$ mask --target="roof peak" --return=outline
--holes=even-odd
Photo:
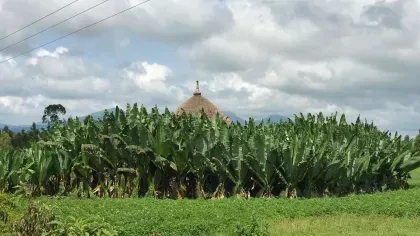
[[[199,82],[197,79],[196,84],[196,90],[194,91],[194,95],[201,95],[201,93],[199,89]]]

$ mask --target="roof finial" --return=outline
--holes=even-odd
[[[197,79],[196,84],[196,89],[194,93],[194,95],[201,95],[201,93],[199,89],[199,82]]]

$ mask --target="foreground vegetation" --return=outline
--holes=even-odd
[[[228,125],[216,117],[210,121],[204,113],[199,117],[177,117],[167,110],[161,115],[155,107],[149,114],[143,107],[127,106],[125,113],[117,107],[114,114],[106,113],[102,120],[95,121],[90,118],[85,119],[84,123],[71,119],[54,127],[54,132],[30,148],[20,150],[0,151],[0,189],[9,192],[22,191],[32,196],[51,195],[68,195],[109,197],[114,198],[144,197],[153,185],[155,198],[185,198],[262,197],[294,197],[341,196],[354,193],[371,193],[379,191],[407,188],[409,172],[420,166],[419,146],[412,140],[380,131],[372,124],[365,123],[357,119],[355,123],[347,123],[344,115],[339,119],[334,115],[326,118],[321,113],[317,115],[297,116],[289,122],[256,124],[252,118],[243,128],[240,124]]]
[[[331,197],[293,200],[285,199],[267,199],[259,198],[247,200],[243,199],[195,200],[157,200],[152,198],[134,199],[105,199],[95,198],[82,200],[70,197],[60,198],[41,197],[34,200],[45,209],[51,209],[55,216],[54,220],[67,224],[64,230],[85,226],[86,230],[100,226],[110,232],[114,231],[119,235],[165,235],[280,235],[288,234],[293,235],[415,235],[420,229],[420,203],[417,198],[420,194],[420,189],[417,185],[410,189],[363,195],[355,195],[339,198]],[[21,206],[15,215],[22,215],[26,213]]]
[[[398,235],[413,236],[418,235],[419,229],[420,231],[419,217],[414,217],[410,218],[406,217],[399,217],[380,215],[368,215],[346,214],[342,214],[338,215],[333,215],[308,217],[296,219],[291,219],[276,221],[270,223],[269,231],[270,235],[274,235],[319,236],[333,236],[337,235],[356,236],[394,236]]]
[[[252,118],[244,127],[239,124],[227,125],[216,117],[210,121],[203,113],[200,117],[177,117],[167,110],[161,115],[156,108],[149,112],[135,105],[124,112],[117,107],[114,115],[106,113],[102,120],[96,121],[89,117],[81,124],[77,118],[58,123],[28,148],[0,150],[0,205],[0,235],[240,235],[278,235],[278,232],[303,235],[340,235],[339,221],[347,221],[354,236],[374,231],[359,232],[358,225],[368,222],[384,229],[383,235],[408,234],[413,230],[420,230],[420,225],[412,223],[420,218],[420,188],[408,189],[410,185],[420,185],[420,135],[414,140],[380,131],[374,125],[358,120],[354,123],[347,123],[345,117],[316,115],[296,116],[287,122],[256,124]],[[328,234],[323,224],[334,221],[329,228],[336,234]],[[386,230],[393,223],[398,230]]]
[[[259,226],[256,231],[263,232],[266,225],[270,228],[278,227],[277,223],[287,219],[296,219],[304,220],[308,217],[314,216],[320,219],[329,215],[354,214],[368,217],[373,215],[397,217],[402,220],[407,219],[420,219],[420,204],[418,197],[420,193],[419,189],[388,192],[373,195],[353,196],[342,198],[331,198],[296,200],[292,201],[285,199],[254,199],[250,200],[236,199],[231,199],[211,201],[197,200],[189,200],[175,201],[169,200],[159,201],[151,199],[127,199],[120,201],[113,199],[98,199],[91,201],[72,200],[68,198],[59,200],[48,200],[47,202],[55,207],[55,211],[62,216],[69,216],[87,217],[95,215],[107,222],[111,222],[121,235],[148,235],[154,232],[164,235],[194,235],[218,233],[233,234],[238,230],[243,229],[251,231],[254,217]],[[416,225],[419,231],[420,225]]]

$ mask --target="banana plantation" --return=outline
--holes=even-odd
[[[33,196],[48,195],[77,195],[83,197],[103,197],[120,198],[153,196],[157,198],[182,198],[265,197],[302,197],[339,196],[355,193],[367,193],[406,188],[410,171],[420,166],[420,154],[413,141],[380,130],[372,124],[358,120],[349,124],[344,116],[333,115],[325,117],[321,114],[295,115],[293,120],[277,123],[257,123],[251,118],[244,126],[232,123],[228,125],[217,116],[210,120],[203,112],[199,117],[185,115],[180,117],[166,109],[162,115],[156,107],[149,111],[135,104],[124,111],[117,107],[114,113],[105,113],[102,120],[93,120],[90,116],[81,123],[78,119],[68,119],[66,123],[56,125],[48,137],[27,149],[0,151],[0,191],[14,192],[23,191]]]

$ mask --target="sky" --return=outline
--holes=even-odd
[[[420,127],[420,75],[420,0],[181,0],[152,0],[142,5],[87,29],[21,56],[0,64],[0,123],[15,125],[40,121],[46,106],[59,103],[66,107],[69,116],[81,116],[118,105],[124,108],[127,103],[174,109],[191,96],[195,88],[195,81],[199,80],[201,93],[224,111],[230,111],[243,118],[252,117],[259,118],[274,114],[290,116],[296,113],[344,113],[350,122],[359,117],[375,123],[380,129],[412,135],[417,134]],[[0,41],[0,61],[29,50],[93,23],[143,1],[139,0],[111,0],[69,21],[5,50],[1,49],[8,46],[99,3],[104,0],[80,0],[63,10],[7,38]],[[0,38],[67,4],[73,0],[0,0]]]

